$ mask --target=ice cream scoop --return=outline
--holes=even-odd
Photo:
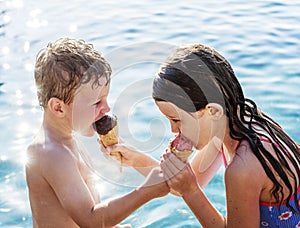
[[[169,146],[169,150],[173,153],[179,158],[183,161],[186,162],[188,159],[189,155],[191,155],[193,146],[190,140],[189,140],[181,134],[178,134],[174,139],[170,141]]]

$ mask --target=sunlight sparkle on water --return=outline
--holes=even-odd
[[[1,155],[0,160],[2,161],[6,161],[7,160],[7,156],[3,155]]]
[[[3,18],[4,23],[9,23],[11,21],[11,17],[7,15],[4,15]]]
[[[22,100],[17,100],[16,104],[20,106],[24,103],[23,102]]]
[[[19,109],[15,112],[18,113],[16,114],[20,116],[24,114],[24,110],[23,109]]]
[[[39,106],[39,104],[38,99],[32,99],[31,104],[35,109],[37,106]]]
[[[26,63],[24,66],[25,70],[31,72],[33,72],[34,68],[34,65],[31,63]]]
[[[28,129],[30,129],[29,123],[25,122],[23,122],[19,124],[18,130],[18,134],[17,136],[21,138],[21,136],[22,138],[27,131],[28,133]]]
[[[7,6],[10,6],[14,8],[21,8],[25,5],[24,4],[23,0],[14,0],[12,1],[6,1]]]
[[[26,153],[21,153],[21,155],[19,161],[22,165],[26,165],[28,161],[28,157],[27,157]]]
[[[26,54],[28,52],[30,48],[30,42],[29,41],[25,41],[23,49]]]
[[[0,208],[0,212],[3,213],[7,213],[11,211],[11,209],[7,208]]]
[[[18,98],[22,98],[23,96],[23,94],[21,90],[19,89],[18,88],[15,92],[16,94],[17,99]]]
[[[48,21],[43,19],[38,18],[41,14],[42,16],[42,11],[39,9],[35,9],[30,12],[30,18],[26,23],[27,26],[31,28],[37,28],[44,27],[48,25]]]
[[[30,90],[35,94],[37,90],[36,86],[35,85],[31,85],[33,86],[30,86]]]
[[[31,109],[31,112],[35,114],[36,113],[38,112],[38,109],[34,107]]]
[[[7,70],[10,69],[10,65],[7,63],[3,63],[2,65],[3,69]]]
[[[71,24],[69,27],[69,31],[72,32],[72,33],[77,31],[78,29],[77,25],[75,24]]]
[[[5,46],[4,47],[3,46],[1,50],[4,55],[5,55],[9,54],[10,50],[9,47]]]

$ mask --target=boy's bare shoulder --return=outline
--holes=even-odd
[[[54,166],[63,165],[63,163],[67,164],[70,162],[74,163],[74,159],[75,160],[70,148],[63,144],[58,142],[48,141],[44,140],[39,137],[34,139],[32,143],[27,147],[27,166],[33,166],[31,167],[38,165],[39,167],[43,166],[44,168],[48,166]]]

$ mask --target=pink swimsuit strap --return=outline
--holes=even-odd
[[[228,164],[227,160],[226,159],[224,151],[223,145],[222,143],[221,152],[222,157],[224,164],[225,168],[227,168]],[[236,149],[238,148],[243,140],[239,141],[237,146]]]
[[[228,163],[226,159],[224,151],[223,145],[222,143],[221,152],[222,158],[224,163],[225,169],[228,165]],[[261,136],[258,138],[262,141],[266,142],[270,142],[270,141],[269,139],[262,136]],[[243,141],[246,141],[246,139],[243,139],[239,141],[237,146],[236,149],[238,148]],[[275,143],[274,144],[278,147],[278,145],[279,144]]]
[[[224,152],[223,143],[221,149],[221,153],[223,161],[223,162],[226,169],[228,165]]]

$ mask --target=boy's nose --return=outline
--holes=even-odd
[[[103,104],[103,105],[100,110],[100,114],[105,114],[109,112],[110,110],[110,108],[106,100]]]
[[[99,108],[95,114],[95,120],[99,119],[104,116],[104,115],[110,111],[110,108],[107,102],[105,100],[105,103],[102,103],[100,108]]]

